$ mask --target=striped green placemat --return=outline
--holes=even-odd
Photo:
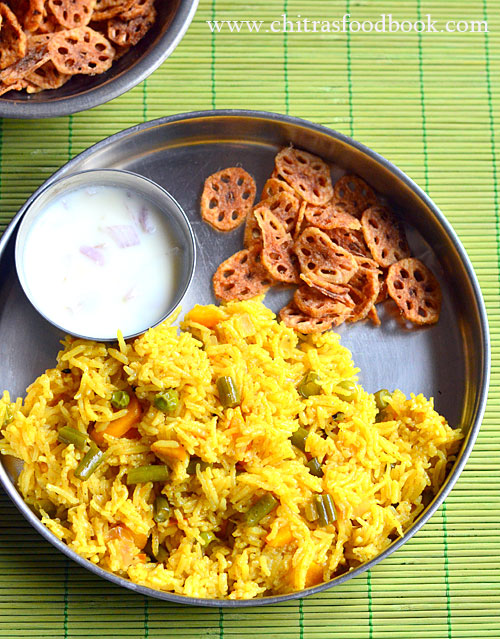
[[[254,0],[253,4],[223,0],[202,0],[194,22],[173,56],[146,82],[110,104],[74,116],[39,122],[3,121],[1,125],[0,183],[0,221],[2,229],[29,194],[60,165],[93,143],[127,126],[168,114],[199,109],[241,107],[288,113],[322,123],[355,137],[392,160],[427,190],[457,230],[474,264],[488,308],[493,350],[492,384],[487,412],[475,449],[461,477],[445,505],[419,533],[400,550],[370,572],[322,595],[278,606],[240,611],[193,609],[135,596],[99,579],[65,559],[32,531],[0,490],[0,638],[29,637],[71,638],[82,637],[296,637],[300,639],[453,638],[500,636],[500,493],[500,369],[499,365],[500,333],[499,277],[500,265],[498,158],[500,143],[500,19],[498,3],[491,0],[352,0],[281,0]],[[341,20],[345,13],[353,20],[379,22],[382,14],[392,14],[394,20],[436,20],[437,33],[336,33],[330,21]],[[212,33],[207,20],[263,20],[260,32],[224,27]],[[285,13],[290,21],[317,20],[317,32],[274,32]],[[468,22],[488,20],[488,33],[440,32],[450,20],[463,30]]]

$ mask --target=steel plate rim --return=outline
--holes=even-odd
[[[252,607],[282,603],[316,594],[339,585],[369,570],[397,550],[420,530],[443,503],[458,479],[469,457],[478,435],[485,410],[489,386],[491,358],[489,328],[485,306],[478,280],[468,256],[458,236],[444,215],[430,197],[405,173],[390,161],[372,149],[348,136],[328,127],[293,116],[258,110],[230,109],[195,111],[171,115],[148,121],[120,131],[89,147],[61,167],[51,176],[31,195],[11,221],[0,240],[0,258],[22,216],[38,193],[73,165],[127,136],[149,128],[200,118],[225,118],[229,117],[262,119],[297,126],[338,140],[358,150],[376,161],[405,183],[426,205],[441,225],[457,251],[464,267],[476,302],[481,336],[481,365],[478,371],[480,382],[474,421],[471,425],[463,451],[436,497],[424,512],[405,533],[373,559],[329,581],[307,589],[290,593],[246,600],[208,599],[184,596],[135,584],[97,566],[79,555],[51,533],[28,507],[7,475],[4,465],[0,462],[0,482],[14,504],[35,530],[67,557],[97,575],[115,584],[141,594],[169,602],[195,606],[229,608]]]
[[[165,33],[160,38],[156,46],[131,68],[123,72],[121,76],[111,79],[106,83],[86,92],[62,98],[56,102],[39,102],[0,100],[0,117],[7,118],[28,120],[66,116],[87,110],[106,103],[126,93],[148,77],[170,56],[183,38],[193,19],[200,0],[183,0]]]

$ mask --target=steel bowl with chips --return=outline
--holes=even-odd
[[[31,119],[68,115],[100,105],[124,93],[145,79],[171,54],[185,33],[196,11],[198,0],[58,0],[6,0],[0,3],[0,117]]]

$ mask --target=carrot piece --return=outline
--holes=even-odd
[[[127,434],[130,429],[141,420],[142,413],[142,409],[138,400],[134,394],[131,394],[129,403],[127,408],[127,412],[123,417],[111,422],[105,430],[101,431],[97,431],[94,429],[91,434],[92,439],[99,445],[105,444],[104,435],[107,435],[119,438]]]
[[[155,442],[151,445],[151,451],[161,459],[164,461],[185,461],[189,455],[181,444],[175,442],[175,446],[172,446],[170,441],[168,442],[160,440]]]
[[[269,540],[269,534],[266,539],[267,543],[270,547],[282,547],[292,542],[294,538],[291,530],[288,524],[281,527],[276,535],[273,539]]]
[[[186,320],[192,321],[202,325],[208,328],[213,329],[225,316],[224,312],[220,308],[213,306],[206,306],[196,305],[186,314]]]
[[[148,539],[148,535],[143,533],[135,532],[126,526],[122,524],[118,524],[110,529],[108,533],[108,539],[119,539],[123,541],[133,542],[138,548],[142,550],[146,546]]]
[[[323,582],[323,566],[314,562],[312,562],[307,572],[306,579],[305,587],[308,588]]]

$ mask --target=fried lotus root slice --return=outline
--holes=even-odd
[[[307,152],[291,147],[287,147],[278,153],[275,159],[275,164],[278,174],[306,201],[312,204],[319,205],[327,204],[333,195],[333,190],[329,166],[320,158]]]
[[[311,317],[319,318],[327,316],[342,316],[347,317],[351,311],[352,301],[351,304],[344,303],[340,297],[336,299],[325,295],[317,290],[307,286],[300,286],[295,292],[293,299],[295,306],[303,313]],[[346,299],[350,299],[346,294]]]
[[[124,13],[130,9],[134,3],[134,0],[96,0],[94,10],[92,17],[92,21],[100,21],[109,19]]]
[[[27,47],[27,37],[13,11],[4,3],[0,1],[0,69],[4,69],[15,63],[26,55]]]
[[[377,199],[375,193],[367,183],[356,175],[345,175],[338,180],[334,187],[334,202],[341,208],[355,217],[359,218],[365,209],[377,203]]]
[[[293,249],[293,240],[291,235],[286,230],[284,225],[270,210],[266,205],[261,205],[254,210],[254,214],[261,231],[263,244],[262,253],[262,262],[269,273],[276,281],[288,284],[299,283],[299,274],[296,261],[297,262]]]
[[[406,258],[393,264],[389,268],[387,276],[387,287],[389,296],[394,300],[405,318],[418,325],[433,324],[439,320],[442,298],[442,293],[438,282],[431,270],[416,258]]]
[[[307,227],[301,234],[295,244],[295,251],[299,260],[301,271],[314,285],[322,289],[338,292],[338,285],[345,284],[350,280],[358,268],[355,258],[347,251],[335,243],[322,230],[312,227]]]
[[[201,199],[201,214],[203,219],[215,229],[221,231],[230,231],[238,227],[252,209],[256,191],[255,181],[244,169],[237,167],[230,167],[217,172],[209,176],[205,181],[204,188]]]
[[[51,60],[56,68],[60,73],[72,75],[77,73],[91,75],[103,73],[111,67],[115,53],[114,49],[106,38],[89,27],[85,26],[59,32],[54,35],[47,45]]]
[[[156,18],[156,11],[152,4],[148,12],[133,19],[125,20],[120,17],[114,18],[109,20],[108,25],[107,34],[110,41],[120,46],[134,46],[141,40],[153,24]]]
[[[371,206],[362,213],[361,224],[364,238],[366,243],[369,248],[374,259],[382,267],[386,268],[395,262],[410,256],[410,251],[404,230],[398,219],[385,207],[379,206]]]
[[[364,240],[363,233],[359,231],[338,228],[336,229],[332,229],[327,232],[328,236],[337,244],[352,254],[356,256],[371,258],[371,254]]]
[[[319,206],[308,204],[305,209],[305,218],[309,224],[323,230],[328,230],[336,228],[343,228],[349,230],[359,230],[361,227],[360,222],[353,216],[330,202],[323,206]]]
[[[296,196],[297,196],[295,191],[288,183],[283,180],[276,177],[270,177],[266,182],[263,188],[261,196],[261,200],[264,200],[268,198],[276,195],[282,192],[288,192]]]
[[[360,268],[349,283],[350,296],[354,300],[355,305],[347,321],[354,322],[364,319],[368,316],[376,301],[379,293],[380,287],[378,272],[372,269],[366,269]]]
[[[23,25],[25,30],[31,33],[35,32],[41,27],[45,14],[45,0],[30,0],[23,18]]]
[[[120,13],[118,17],[122,20],[132,20],[141,16],[148,14],[152,9],[154,4],[154,0],[134,0],[133,2],[127,10]]]
[[[261,201],[247,217],[244,238],[244,246],[248,247],[253,245],[257,242],[261,241],[261,232],[254,213],[260,206],[264,206],[270,210],[283,224],[287,232],[292,233],[296,226],[300,208],[300,203],[298,198],[294,194],[284,191]]]
[[[65,28],[70,29],[86,26],[90,22],[94,8],[96,0],[48,0],[48,5],[52,13],[58,22]]]
[[[45,36],[33,36],[28,40],[29,44],[28,51],[24,57],[12,65],[0,72],[0,82],[5,85],[12,85],[26,82],[25,77],[32,72],[37,69],[48,61],[50,57],[45,39]]]
[[[315,318],[305,314],[296,307],[293,301],[280,310],[278,315],[284,325],[297,331],[304,334],[323,332],[332,328],[335,324],[336,318],[327,316]]]
[[[266,292],[273,283],[272,279],[262,264],[258,252],[244,249],[231,256],[219,266],[213,277],[213,285],[215,296],[221,301],[240,300],[246,300]]]
[[[52,62],[49,60],[36,69],[26,75],[26,80],[35,86],[41,89],[54,89],[60,87],[72,77],[69,75],[60,73],[55,67]]]

